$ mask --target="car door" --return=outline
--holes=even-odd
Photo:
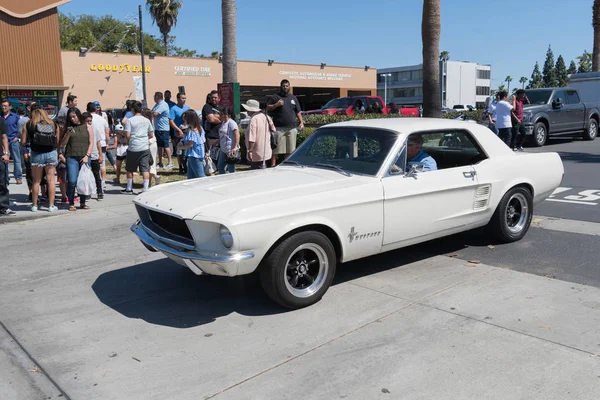
[[[548,112],[550,120],[551,128],[551,133],[563,132],[568,131],[569,118],[565,108],[566,106],[566,95],[564,90],[556,90],[553,95],[551,100],[549,112]],[[558,101],[559,99],[561,103],[560,108],[556,108],[552,105]]]
[[[584,129],[585,117],[585,108],[579,97],[577,90],[566,90],[566,105],[565,107],[567,115],[567,123],[566,128],[570,131],[579,131]]]
[[[427,239],[465,226],[473,222],[479,186],[478,178],[472,163],[486,156],[474,144],[466,131],[454,131],[452,132],[436,132],[416,133],[424,138],[423,150],[434,158],[439,166],[437,170],[425,172],[417,172],[414,176],[404,173],[405,167],[400,169],[399,173],[391,172],[383,178],[384,198],[384,230],[383,245],[395,246],[416,238]],[[398,157],[397,166],[406,166],[406,143]],[[455,140],[447,141],[448,135],[452,135]]]

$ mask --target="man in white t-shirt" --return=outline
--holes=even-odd
[[[127,184],[126,189],[121,192],[125,194],[134,194],[133,189],[133,173],[139,169],[143,177],[143,192],[147,191],[149,187],[150,170],[151,156],[149,148],[149,138],[154,137],[154,128],[150,120],[142,115],[142,105],[139,101],[133,102],[132,111],[134,116],[127,119],[125,130],[129,141],[126,158]]]
[[[496,127],[496,122],[497,118],[496,109],[497,102],[501,99],[499,99],[499,94],[496,94],[495,99],[490,98],[490,102],[487,111],[488,115],[487,113],[489,124],[489,128],[497,135],[498,135],[498,131]]]
[[[94,142],[97,144],[93,146],[90,159],[91,160],[90,165],[96,179],[97,191],[97,200],[102,201],[104,197],[103,190],[106,173],[105,162],[102,148],[106,147],[107,139],[110,133],[110,130],[106,121],[99,115],[95,113],[95,107],[94,103],[90,102],[87,105],[86,109],[92,116],[92,129],[94,133]]]
[[[506,145],[510,147],[511,140],[512,134],[512,122],[513,106],[507,101],[508,97],[508,93],[506,91],[502,91],[498,93],[500,100],[496,105],[496,127],[498,130],[498,135],[501,140],[506,143]]]

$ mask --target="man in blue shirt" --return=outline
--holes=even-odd
[[[20,143],[20,133],[18,130],[19,116],[15,113],[11,111],[11,104],[7,99],[3,99],[1,104],[2,112],[0,116],[6,124],[7,128],[7,137],[9,144],[9,150],[14,162],[14,169],[13,171],[15,180],[18,185],[22,184],[21,152]],[[8,168],[6,168],[6,179],[8,183]]]
[[[173,136],[172,140],[174,149],[176,148],[179,141],[183,138],[184,134],[183,130],[179,127],[183,124],[182,114],[191,108],[186,105],[186,97],[185,93],[177,93],[177,104],[170,109],[169,119],[170,125],[173,130]],[[187,175],[187,169],[183,158],[183,154],[178,154],[177,157],[179,165],[179,173],[182,175]]]
[[[154,124],[155,134],[157,142],[158,152],[157,156],[158,160],[157,167],[161,168],[163,167],[162,160],[163,151],[168,162],[165,168],[168,169],[172,169],[172,157],[169,142],[170,125],[169,124],[169,106],[167,102],[163,100],[163,94],[160,92],[156,92],[154,96],[155,103],[156,103],[152,110],[154,118]]]
[[[408,138],[407,145],[407,159],[406,172],[410,171],[412,165],[423,165],[423,172],[432,171],[437,170],[437,164],[435,160],[428,154],[422,150],[422,146],[424,141],[422,136],[418,135],[413,135]]]

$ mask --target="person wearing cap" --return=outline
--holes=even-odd
[[[266,168],[266,162],[272,158],[271,138],[271,132],[275,132],[275,127],[272,120],[261,110],[259,102],[252,99],[241,105],[248,113],[251,118],[248,128],[245,135],[245,139],[247,152],[247,158],[250,163],[252,169],[262,169]]]

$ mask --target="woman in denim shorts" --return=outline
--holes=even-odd
[[[43,176],[45,173],[48,187],[49,203],[48,211],[51,212],[58,210],[54,204],[55,198],[55,179],[56,167],[58,160],[57,146],[59,142],[59,131],[55,123],[50,119],[45,111],[39,105],[35,104],[31,108],[31,119],[27,123],[21,139],[23,145],[31,142],[31,153],[30,158],[32,169],[33,180],[32,189],[32,204],[31,211],[34,212],[38,210],[38,197]]]

